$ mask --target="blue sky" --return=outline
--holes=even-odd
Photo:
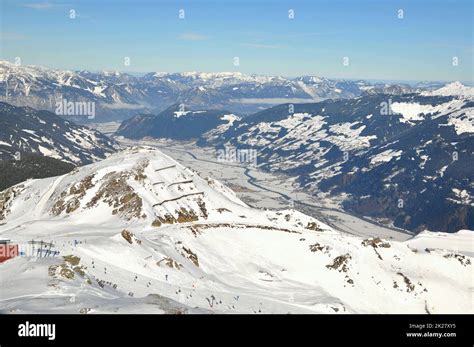
[[[2,0],[0,7],[1,58],[12,61],[16,57],[21,57],[22,63],[77,70],[116,70],[138,72],[163,71],[170,72],[193,71],[232,71],[283,76],[314,75],[338,78],[356,78],[390,80],[473,80],[473,0],[412,0],[406,1],[384,0],[347,0],[265,1],[259,0],[223,1],[195,0],[189,1],[113,0],[20,1]],[[179,19],[179,9],[185,10],[185,19]],[[294,10],[294,19],[287,18],[289,9]],[[130,57],[130,66],[124,65],[124,57]],[[71,8],[75,11],[76,19],[69,18]],[[349,66],[343,64],[343,57],[349,57]],[[234,56],[239,58],[239,66],[234,66]],[[453,56],[458,58],[458,66],[453,66]],[[398,18],[399,9],[403,10],[403,19]]]

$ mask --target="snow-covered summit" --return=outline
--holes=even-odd
[[[466,86],[459,81],[455,81],[433,91],[422,92],[422,95],[445,96],[453,96],[470,97],[474,97],[474,87]]]
[[[11,188],[4,194],[19,197],[9,201],[9,207],[3,210],[3,219],[9,223],[14,223],[25,218],[23,208],[32,210],[32,216],[55,220],[67,219],[69,224],[72,220],[76,224],[94,224],[99,221],[121,225],[132,223],[156,227],[168,224],[204,221],[208,223],[230,222],[239,224],[262,225],[272,228],[296,231],[313,224],[329,230],[329,228],[310,217],[294,212],[298,220],[288,221],[282,216],[277,218],[274,212],[269,211],[264,213],[249,207],[237,198],[234,193],[219,182],[210,178],[202,178],[196,172],[184,167],[169,157],[158,151],[147,147],[134,147],[112,155],[102,161],[79,168],[67,175],[41,180],[32,180]]]

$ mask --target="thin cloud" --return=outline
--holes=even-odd
[[[189,33],[184,33],[179,35],[178,38],[179,40],[196,41],[202,41],[210,39],[210,37],[208,36],[197,33],[187,32]]]
[[[20,6],[27,8],[35,9],[38,10],[42,10],[49,9],[55,6],[54,5],[54,4],[48,2],[44,2],[42,3],[29,3],[23,4]]]

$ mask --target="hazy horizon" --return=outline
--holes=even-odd
[[[450,83],[458,81],[467,86],[474,86],[474,81],[460,80],[401,80],[383,79],[359,77],[349,78],[340,78],[324,75],[317,75],[305,74],[292,76],[280,75],[273,75],[257,73],[246,73],[238,71],[127,71],[126,69],[116,70],[103,70],[73,69],[65,69],[31,64],[25,66],[32,66],[46,68],[52,70],[58,70],[78,72],[83,71],[94,73],[103,73],[105,72],[110,73],[117,72],[137,77],[141,77],[153,73],[173,74],[200,73],[208,74],[231,73],[240,73],[244,75],[253,76],[280,77],[290,79],[294,79],[307,76],[312,77],[325,78],[330,80],[353,81],[361,80],[373,83],[386,83],[414,85],[418,83]],[[13,64],[13,62],[6,60],[0,60],[1,61],[6,61],[9,63]]]

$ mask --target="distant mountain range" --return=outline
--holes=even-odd
[[[190,72],[186,73],[149,73],[139,77],[124,73],[114,72],[65,71],[33,66],[20,66],[4,61],[0,61],[0,100],[19,106],[28,106],[38,109],[54,111],[56,102],[63,100],[74,102],[95,102],[97,117],[93,122],[101,122],[127,119],[139,113],[158,113],[175,104],[183,104],[188,108],[213,109],[223,109],[242,114],[249,114],[276,105],[289,102],[313,102],[328,99],[352,98],[367,94],[376,94],[380,93],[398,95],[408,93],[426,91],[443,86],[443,83],[420,83],[420,85],[372,83],[362,80],[354,81],[330,79],[312,76],[306,76],[291,78],[268,76],[247,75],[237,72],[211,73]],[[75,114],[66,116],[70,120],[83,123],[92,121],[86,117]]]
[[[362,215],[392,220],[396,226],[416,231],[428,230],[453,232],[463,228],[474,229],[474,136],[473,89],[456,82],[436,90],[400,95],[369,94],[353,99],[328,100],[317,103],[297,104],[284,104],[241,118],[227,112],[215,113],[213,117],[200,118],[194,113],[178,118],[180,126],[172,115],[177,110],[169,109],[166,116],[140,116],[125,122],[117,134],[134,138],[142,136],[176,138],[175,133],[181,131],[181,138],[194,129],[214,128],[205,133],[201,130],[199,144],[221,148],[227,146],[243,149],[252,148],[257,150],[259,167],[296,176],[301,187],[314,193],[337,195],[346,194],[345,207]],[[199,132],[194,132],[188,138],[196,138]]]

